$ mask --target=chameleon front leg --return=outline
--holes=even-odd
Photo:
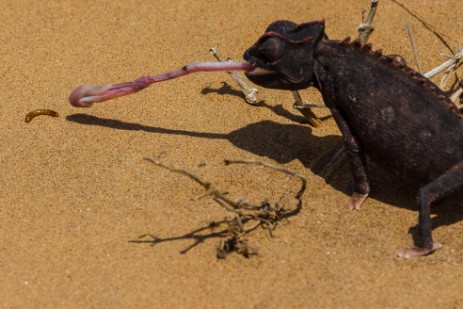
[[[352,173],[354,180],[354,191],[347,205],[349,209],[359,209],[367,197],[370,191],[370,187],[367,175],[366,166],[365,154],[360,145],[357,138],[338,109],[333,107],[329,107],[333,116],[343,136],[344,143],[348,154]]]
[[[449,195],[453,192],[463,187],[463,161],[462,161],[451,168],[442,175],[432,182],[420,188],[418,194],[418,201],[420,205],[419,214],[419,226],[420,240],[416,247],[412,248],[401,249],[397,253],[397,257],[407,258],[428,255],[442,246],[440,243],[433,241],[432,234],[432,227],[430,213],[430,207],[433,202],[445,196]]]

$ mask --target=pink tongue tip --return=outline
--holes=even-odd
[[[108,85],[96,86],[84,84],[79,86],[72,91],[69,97],[69,101],[73,106],[80,107],[89,107],[93,104],[89,102],[85,102],[85,98],[99,95],[109,89],[113,85]]]
[[[82,98],[85,97],[86,87],[87,89],[88,85],[82,85],[80,86],[79,86],[72,91],[69,97],[69,101],[71,104],[72,105],[78,107],[85,107],[78,101]]]

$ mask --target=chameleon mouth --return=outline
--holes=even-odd
[[[248,70],[245,74],[249,76],[258,76],[267,75],[271,75],[275,74],[275,72],[271,70],[261,68],[257,67],[256,66],[253,70],[249,71]]]
[[[246,77],[254,83],[258,85],[262,86],[266,88],[283,89],[290,90],[298,90],[306,88],[310,85],[306,83],[305,84],[304,79],[294,78],[285,74],[284,72],[280,72],[259,67],[254,65],[256,69],[245,72]]]
[[[254,66],[256,67],[252,70],[248,71],[245,72],[245,75],[252,79],[253,77],[257,78],[274,79],[278,78],[280,80],[286,80],[291,83],[296,84],[300,83],[302,80],[302,78],[297,79],[292,77],[287,74],[284,74],[284,72],[280,72],[278,73],[272,70],[266,69],[259,67]]]

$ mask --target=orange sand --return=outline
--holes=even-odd
[[[0,307],[5,308],[203,308],[292,308],[463,308],[463,211],[460,193],[435,207],[434,235],[445,247],[429,257],[409,260],[395,259],[395,250],[413,243],[409,230],[415,227],[417,219],[414,190],[371,164],[373,191],[362,211],[346,211],[351,177],[347,161],[342,161],[328,178],[314,175],[342,144],[339,132],[331,117],[318,130],[307,126],[293,108],[290,92],[259,89],[259,99],[266,103],[259,107],[247,105],[226,73],[197,74],[152,86],[141,93],[84,109],[72,108],[66,99],[72,89],[82,83],[102,84],[129,81],[145,74],[161,73],[194,61],[213,60],[207,50],[215,45],[223,55],[237,59],[261,35],[267,24],[279,18],[301,22],[325,17],[329,38],[355,37],[363,8],[369,7],[369,1],[214,1],[127,1],[7,1],[0,3],[0,55],[2,72],[0,86],[0,163]],[[297,170],[310,180],[302,212],[279,226],[273,239],[260,229],[248,238],[260,253],[249,260],[235,254],[222,261],[215,258],[216,239],[208,239],[184,254],[179,253],[194,242],[191,238],[154,245],[129,243],[147,232],[160,237],[176,237],[228,216],[212,201],[191,199],[203,191],[189,179],[147,163],[143,158],[165,151],[168,161],[194,171],[231,192],[253,199],[274,198],[294,185],[278,174],[250,166],[222,167],[223,158],[252,158]],[[438,53],[449,52],[426,27],[392,1],[381,0],[371,42],[386,53],[399,53],[415,66],[405,25],[411,25],[423,70],[429,70],[445,60]],[[462,40],[461,0],[409,0],[406,6],[444,36],[453,48]],[[28,124],[23,121],[26,113],[39,107],[59,111],[60,118],[38,117]],[[221,82],[228,82],[234,89],[223,94],[208,90],[221,88]],[[320,103],[320,97],[312,90],[303,92],[304,98]],[[322,117],[330,114],[325,110],[315,111]]]

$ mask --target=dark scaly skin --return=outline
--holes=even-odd
[[[380,166],[391,171],[404,178],[417,182],[421,186],[418,193],[420,241],[415,248],[399,250],[398,255],[404,257],[427,255],[442,246],[433,240],[430,213],[431,203],[463,187],[463,126],[462,115],[448,98],[446,94],[430,81],[407,66],[400,56],[383,56],[381,51],[372,52],[371,45],[362,46],[357,40],[351,43],[349,39],[342,41],[329,40],[324,33],[324,21],[317,21],[298,25],[288,21],[278,21],[271,24],[265,33],[244,55],[244,59],[257,67],[267,70],[264,75],[258,70],[245,73],[251,81],[264,87],[271,88],[296,90],[313,86],[320,91],[342,134],[349,157],[354,180],[354,192],[348,204],[349,208],[358,209],[366,198],[370,190],[365,161],[366,154]]]

